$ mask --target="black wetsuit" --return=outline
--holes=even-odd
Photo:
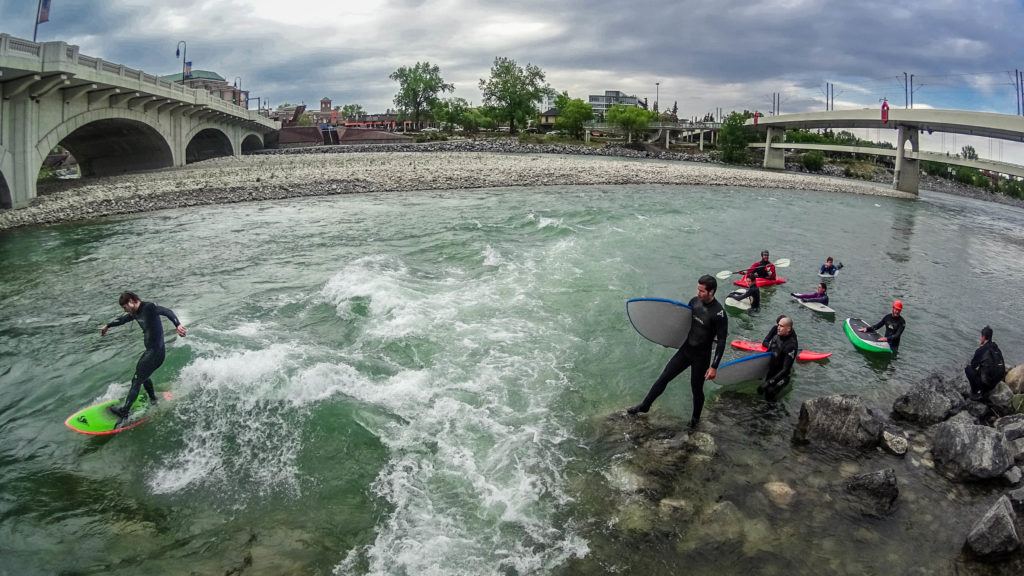
[[[751,298],[751,310],[759,310],[760,304],[760,290],[755,281],[750,283],[749,287],[744,290],[737,290],[730,294],[730,297],[738,301],[748,297]]]
[[[1001,351],[994,342],[989,341],[977,348],[975,353],[969,365],[964,370],[970,384],[971,392],[976,395],[987,395],[1005,376],[1005,365]]]
[[[904,331],[906,323],[902,315],[896,317],[889,313],[882,318],[878,323],[870,327],[871,330],[877,331],[880,327],[885,326],[884,336],[887,340],[894,356],[898,353],[901,336]]]
[[[134,320],[138,322],[144,333],[145,350],[138,361],[132,383],[122,411],[124,415],[128,414],[140,391],[140,386],[144,386],[151,401],[155,402],[157,399],[152,381],[150,377],[162,364],[165,358],[165,347],[162,322],[159,316],[166,316],[177,328],[180,322],[174,313],[170,310],[150,302],[141,302],[136,314],[126,314],[107,324],[108,328],[125,324]]]
[[[688,302],[692,310],[692,321],[686,342],[669,361],[641,404],[636,407],[636,411],[647,412],[655,400],[664,392],[668,383],[689,367],[691,371],[691,389],[693,396],[692,426],[699,422],[705,400],[703,389],[705,374],[709,367],[718,368],[727,342],[728,321],[724,310],[719,302],[713,299],[707,306],[699,298],[695,297]]]
[[[792,373],[792,368],[798,353],[798,340],[795,330],[791,330],[790,334],[786,336],[779,335],[777,326],[773,326],[762,343],[772,355],[767,373],[763,384],[759,389],[763,391],[767,400],[774,400],[784,387],[789,383]]]

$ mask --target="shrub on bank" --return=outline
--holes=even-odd
[[[415,135],[415,141],[418,143],[430,142],[435,141],[448,141],[448,136],[441,132],[420,132]]]
[[[817,172],[821,170],[824,165],[825,159],[823,154],[819,151],[810,151],[802,155],[802,161],[804,168],[810,171]]]

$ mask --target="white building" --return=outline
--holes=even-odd
[[[595,117],[603,119],[609,109],[616,104],[620,104],[628,106],[639,106],[638,98],[634,95],[627,95],[622,92],[613,90],[605,91],[603,95],[588,95],[589,103],[592,108]]]

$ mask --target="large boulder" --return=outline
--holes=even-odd
[[[934,427],[935,431],[932,449],[932,455],[936,464],[941,470],[955,479],[964,481],[993,479],[1001,476],[1013,463],[1004,435],[994,428],[958,422],[945,422]]]
[[[961,383],[954,379],[948,379],[938,374],[933,374],[917,384],[908,392],[898,397],[893,404],[893,412],[897,418],[925,425],[935,424],[944,420],[961,409],[964,405],[965,397]]]
[[[1009,370],[1003,380],[1013,392],[1015,394],[1024,394],[1024,364],[1020,364]]]
[[[1005,416],[997,419],[993,424],[996,429],[1003,433],[1007,440],[1012,441],[1024,437],[1024,414],[1012,414],[1014,415]]]
[[[973,554],[982,559],[998,559],[1012,552],[1021,546],[1021,542],[1015,527],[1016,515],[1008,497],[1003,495],[989,510],[982,518],[975,523],[968,535],[966,542],[966,546]]]
[[[802,443],[829,443],[848,447],[865,449],[877,446],[884,423],[882,417],[868,407],[858,395],[839,394],[812,399],[804,402],[801,406],[798,424],[794,433],[794,441]]]
[[[892,511],[899,493],[898,485],[894,470],[890,468],[866,474],[856,475],[845,482],[845,491],[852,497],[851,503],[856,510],[863,514],[878,517],[883,517]]]
[[[1006,384],[1001,381],[989,394],[988,399],[989,403],[994,407],[1004,409],[1006,412],[1010,410],[1014,394]]]

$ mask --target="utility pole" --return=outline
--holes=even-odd
[[[913,109],[913,94],[914,96],[913,82],[914,74],[910,74],[909,95],[910,93],[910,108]]]
[[[905,109],[909,108],[908,103],[908,76],[906,72],[903,72],[904,78],[905,103]]]
[[[1021,71],[1016,69],[1015,70],[1015,84],[1017,91],[1017,105],[1018,115],[1024,114],[1024,110],[1022,110],[1022,103],[1024,103],[1024,100],[1022,100],[1022,94]]]

